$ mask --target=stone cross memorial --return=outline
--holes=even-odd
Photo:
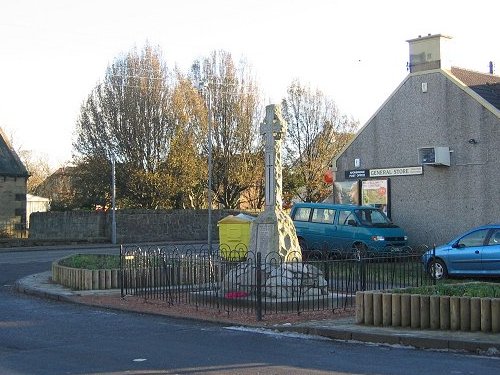
[[[282,141],[286,130],[286,124],[281,115],[280,107],[276,105],[267,105],[265,121],[261,125],[260,130],[265,140],[265,211],[254,220],[252,225],[249,250],[251,254],[262,253],[263,260],[271,253],[278,254],[286,260],[296,259],[301,260],[301,252],[293,223],[290,217],[282,208],[282,175],[281,152]]]

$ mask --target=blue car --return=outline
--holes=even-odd
[[[435,254],[433,248],[422,255],[422,261],[426,271],[435,279],[441,279],[451,276],[500,276],[500,224],[491,224],[474,228],[462,234],[446,244],[436,247]]]

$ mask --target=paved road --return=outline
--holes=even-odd
[[[11,288],[13,281],[25,275],[48,270],[53,257],[65,256],[65,252],[44,255],[40,252],[0,253],[0,375],[47,374],[145,374],[192,374],[196,373],[217,374],[424,374],[498,374],[500,370],[499,358],[471,356],[459,353],[415,350],[403,348],[332,341],[315,337],[277,334],[271,331],[262,331],[185,321],[176,319],[111,311],[90,307],[46,300],[17,294]]]

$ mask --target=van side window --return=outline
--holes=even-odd
[[[353,219],[355,219],[352,211],[348,210],[342,210],[340,211],[339,212],[339,225],[348,225],[348,220]]]
[[[325,223],[332,224],[335,216],[335,210],[331,209],[324,209],[320,208],[318,209],[314,209],[311,221],[313,222],[320,223]]]
[[[310,211],[311,213],[311,208],[303,207],[299,207],[295,212],[293,220],[300,221],[309,221]]]

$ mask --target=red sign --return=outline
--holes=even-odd
[[[323,178],[325,183],[330,184],[332,184],[334,180],[334,178],[333,174],[331,170],[327,170],[324,174]]]

